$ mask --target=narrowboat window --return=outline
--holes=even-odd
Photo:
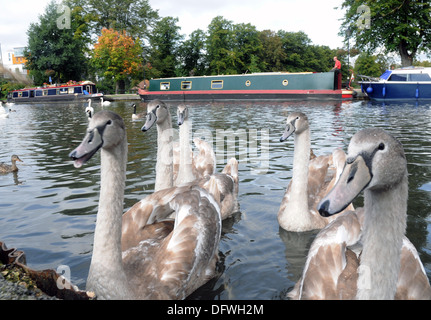
[[[48,94],[48,90],[43,90],[43,96],[47,96]]]
[[[161,82],[160,85],[160,90],[170,90],[170,82]]]
[[[223,80],[212,80],[211,83],[211,89],[223,89]]]
[[[288,84],[288,80],[286,79],[285,78],[282,82],[283,86],[287,86]]]
[[[56,95],[56,89],[48,89],[48,95]]]
[[[18,96],[18,92],[14,92],[13,94],[13,98],[17,98]]]
[[[68,90],[68,94],[73,94],[74,92],[74,87],[69,87]]]
[[[245,83],[245,84],[248,88],[251,84],[251,81],[249,80],[248,79]]]
[[[410,81],[420,82],[423,81],[431,81],[429,74],[425,73],[422,73],[418,74],[410,74]]]
[[[41,90],[36,90],[36,96],[42,96],[43,95],[43,91]]]
[[[192,87],[192,82],[190,81],[182,81],[181,84],[181,89],[184,90],[190,90]]]
[[[82,87],[79,86],[77,87],[74,88],[74,93],[82,93]]]
[[[28,97],[28,91],[24,91],[23,93],[22,91],[22,97]]]
[[[390,78],[389,77],[389,81],[407,81],[407,74],[392,74]]]
[[[61,94],[67,94],[68,92],[68,88],[62,88],[58,89],[57,88],[57,95],[58,93]],[[58,91],[59,90],[59,93]]]

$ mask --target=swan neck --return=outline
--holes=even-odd
[[[400,258],[403,239],[406,227],[408,187],[406,175],[400,183],[384,191],[378,191],[366,190],[364,194],[364,207],[365,211],[364,224],[361,240],[363,244],[363,250],[361,256],[361,264],[359,268],[358,289],[357,299],[394,299],[400,266]]]
[[[92,259],[87,284],[87,289],[95,291],[98,298],[113,298],[120,299],[128,297],[129,292],[122,262],[121,241],[121,237],[123,206],[127,157],[127,143],[123,141],[121,144],[112,150],[101,149],[101,173],[99,206],[96,221]]]
[[[183,183],[187,183],[196,180],[193,173],[192,160],[192,152],[190,142],[190,136],[191,122],[187,117],[181,126],[179,130],[180,150],[180,158],[178,176],[176,180],[176,184],[178,185]]]
[[[157,139],[158,146],[157,151],[156,173],[155,192],[163,189],[169,188],[173,186],[173,131],[172,127],[171,118],[169,113],[165,121],[157,125],[158,136]]]
[[[309,129],[299,134],[295,135],[294,140],[294,146],[293,169],[290,187],[290,192],[287,190],[283,201],[287,201],[287,203],[283,210],[280,211],[278,217],[279,222],[282,227],[287,230],[300,232],[313,229],[313,224],[311,215],[308,204],[308,171],[310,152],[310,138]]]

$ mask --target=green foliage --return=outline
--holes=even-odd
[[[14,90],[21,89],[25,87],[25,85],[23,84],[12,82],[5,79],[1,79],[0,77],[0,99],[6,99],[7,97],[8,92]]]
[[[369,53],[364,52],[359,55],[356,60],[354,70],[356,75],[365,75],[373,77],[378,77],[383,74],[386,69],[386,63],[382,59],[377,56],[370,55]]]
[[[100,34],[102,28],[120,30],[118,31],[124,30],[133,38],[148,39],[150,32],[150,28],[154,26],[159,17],[157,11],[153,10],[149,4],[149,0],[88,0],[87,5],[87,13],[91,16],[94,34]]]
[[[82,27],[78,7],[71,12],[71,28],[59,28],[57,24],[59,16],[57,12],[57,5],[53,0],[47,7],[45,13],[39,19],[39,23],[32,23],[28,31],[28,46],[26,47],[25,54],[27,60],[26,67],[34,77],[34,81],[37,85],[48,81],[51,74],[53,81],[62,82],[66,82],[70,80],[80,80],[81,76],[86,74],[87,68],[87,59],[85,58],[86,46],[88,39],[82,36],[85,34]]]
[[[114,85],[118,88],[119,83],[132,83],[151,78],[195,75],[238,74],[250,72],[273,72],[278,71],[301,72],[305,71],[320,72],[329,71],[333,66],[333,56],[338,52],[325,46],[313,45],[306,33],[268,30],[258,31],[255,26],[248,23],[235,24],[221,16],[215,17],[208,26],[206,31],[199,29],[193,32],[185,40],[178,25],[178,18],[168,17],[160,18],[157,11],[151,8],[148,0],[64,0],[65,4],[71,8],[71,28],[60,30],[56,24],[58,16],[55,1],[48,6],[44,15],[39,18],[39,23],[32,24],[28,30],[29,44],[27,48],[28,68],[36,83],[40,84],[48,81],[49,76],[53,77],[54,81],[65,82],[69,80],[98,79],[98,87],[110,92]],[[130,37],[128,45],[118,40],[116,44],[102,46],[99,41],[103,30],[110,30],[111,35],[117,34]],[[340,57],[344,67],[347,62]],[[347,74],[347,67],[342,71]],[[132,46],[130,40],[137,44]]]
[[[149,61],[152,67],[148,72],[151,75],[159,77],[171,77],[176,75],[176,70],[178,63],[177,57],[179,53],[178,43],[184,38],[179,32],[180,28],[181,27],[177,26],[178,18],[166,17],[157,22],[149,38],[150,38]]]
[[[382,1],[366,0],[362,1],[352,0],[345,0],[341,7],[346,9],[344,20],[340,34],[345,35],[348,29],[351,31],[356,47],[371,53],[383,48],[388,52],[399,53],[403,66],[410,66],[419,50],[429,51],[431,40],[431,21],[430,17],[431,9],[430,1],[414,0],[390,0]],[[370,23],[367,29],[362,22],[368,14],[370,18]],[[365,5],[369,8],[369,12],[358,11],[359,5]],[[357,22],[362,23],[359,29]]]

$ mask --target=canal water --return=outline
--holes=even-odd
[[[218,276],[192,295],[190,299],[284,299],[300,276],[308,249],[317,232],[293,233],[280,229],[277,220],[277,213],[286,187],[292,175],[293,139],[278,142],[285,127],[285,119],[290,112],[301,111],[308,115],[311,129],[312,147],[316,155],[326,154],[336,147],[346,148],[353,134],[364,127],[381,127],[393,134],[403,143],[408,160],[409,182],[409,194],[407,235],[418,250],[429,278],[431,272],[431,104],[377,104],[366,101],[332,102],[297,101],[293,102],[242,102],[190,103],[193,135],[203,137],[213,143],[217,156],[217,171],[222,170],[228,158],[235,156],[239,161],[239,195],[240,211],[223,223],[222,238],[219,249]],[[79,144],[84,135],[87,123],[84,103],[70,104],[14,105],[8,119],[0,119],[0,161],[9,162],[12,154],[17,154],[25,162],[19,163],[19,173],[0,175],[0,239],[9,247],[15,247],[25,251],[28,265],[35,269],[55,269],[68,276],[80,288],[84,290],[90,263],[99,192],[100,158],[99,153],[80,169],[75,169],[67,154]],[[139,131],[144,121],[131,121],[133,109],[130,102],[115,102],[106,108],[116,112],[124,118],[127,128],[129,147],[125,196],[125,210],[154,190],[157,133],[155,127],[145,133]],[[172,104],[171,113],[176,131],[176,106]],[[145,105],[139,105],[138,112],[145,111]],[[102,107],[96,103],[92,103],[96,111]]]

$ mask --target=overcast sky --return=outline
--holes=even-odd
[[[245,0],[148,0],[153,9],[158,10],[161,17],[171,16],[179,18],[178,24],[181,28],[181,33],[187,36],[195,30],[200,29],[206,31],[209,24],[214,17],[221,16],[235,23],[249,23],[255,26],[260,31],[267,29],[275,31],[282,30],[291,32],[304,31],[315,45],[326,45],[334,49],[342,46],[342,38],[338,36],[343,11],[334,7],[341,7],[343,0]],[[27,45],[27,31],[31,22],[38,22],[38,17],[45,12],[46,7],[50,0],[0,0],[0,41],[3,58],[8,50]]]

